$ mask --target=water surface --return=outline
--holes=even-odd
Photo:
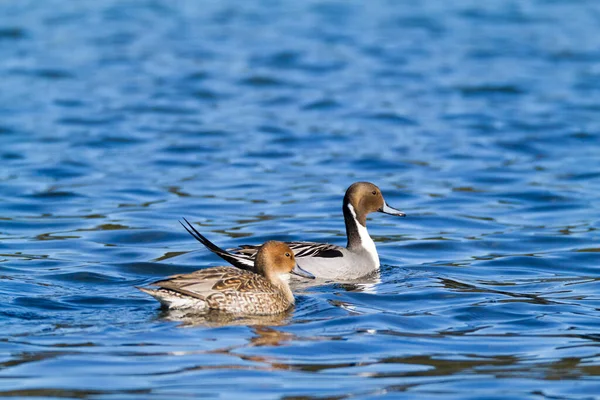
[[[243,398],[249,399],[378,398],[593,399],[600,395],[600,234],[600,34],[600,5],[593,0],[462,1],[193,1],[181,0],[69,2],[50,0],[0,3],[0,183],[0,396],[105,399]],[[383,262],[380,276],[357,284],[327,284],[300,290],[296,309],[276,319],[239,321],[191,320],[159,312],[155,301],[134,288],[156,279],[222,263],[192,239],[176,222],[184,216],[223,248],[273,239],[321,241],[345,245],[341,200],[347,186],[361,179],[379,184],[389,204],[407,212],[407,219],[375,214],[367,221]]]

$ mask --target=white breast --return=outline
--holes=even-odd
[[[371,238],[368,232],[366,227],[364,226],[357,220],[355,211],[352,205],[348,203],[348,207],[355,221],[358,231],[362,246],[368,253],[371,257],[377,269],[380,265],[379,259],[375,244]]]

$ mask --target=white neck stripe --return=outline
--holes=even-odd
[[[378,268],[380,266],[379,259],[375,244],[369,234],[366,227],[361,224],[357,219],[357,217],[354,208],[351,204],[348,204],[348,208],[354,220],[358,233],[360,239],[361,245],[367,252],[371,257]]]

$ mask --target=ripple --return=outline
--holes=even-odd
[[[491,95],[497,94],[504,95],[520,95],[526,92],[518,86],[512,85],[476,85],[472,86],[460,86],[456,88],[463,94],[467,96],[483,96],[487,97]]]
[[[67,118],[62,118],[57,121],[57,123],[66,125],[83,126],[94,126],[111,125],[120,120],[120,118],[116,117],[108,117],[104,118],[100,117],[86,117],[88,118],[80,117],[65,117]]]
[[[0,27],[0,40],[21,40],[27,38],[28,35],[26,30],[22,28],[18,27]]]
[[[408,126],[413,126],[418,125],[416,121],[410,118],[391,112],[381,112],[370,115],[370,118],[381,121],[387,122],[395,125]]]
[[[69,71],[59,69],[47,68],[26,69],[22,69],[18,68],[10,71],[13,75],[29,75],[29,76],[41,78],[49,80],[59,80],[74,79],[75,75]]]
[[[259,88],[282,87],[286,87],[291,85],[291,83],[277,78],[272,76],[262,75],[253,75],[245,78],[240,81],[241,84],[246,85],[253,87]]]
[[[74,310],[75,308],[64,304],[60,302],[49,299],[45,299],[37,297],[18,297],[14,299],[14,304],[28,308],[32,308],[40,310],[63,311],[70,310]]]

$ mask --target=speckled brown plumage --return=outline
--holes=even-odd
[[[233,267],[216,267],[202,270],[188,274],[176,275],[151,284],[160,288],[156,291],[145,291],[152,295],[156,294],[163,297],[168,296],[191,297],[206,303],[206,309],[218,310],[236,313],[264,315],[279,313],[288,309],[293,303],[288,300],[281,288],[275,286],[260,275]]]

